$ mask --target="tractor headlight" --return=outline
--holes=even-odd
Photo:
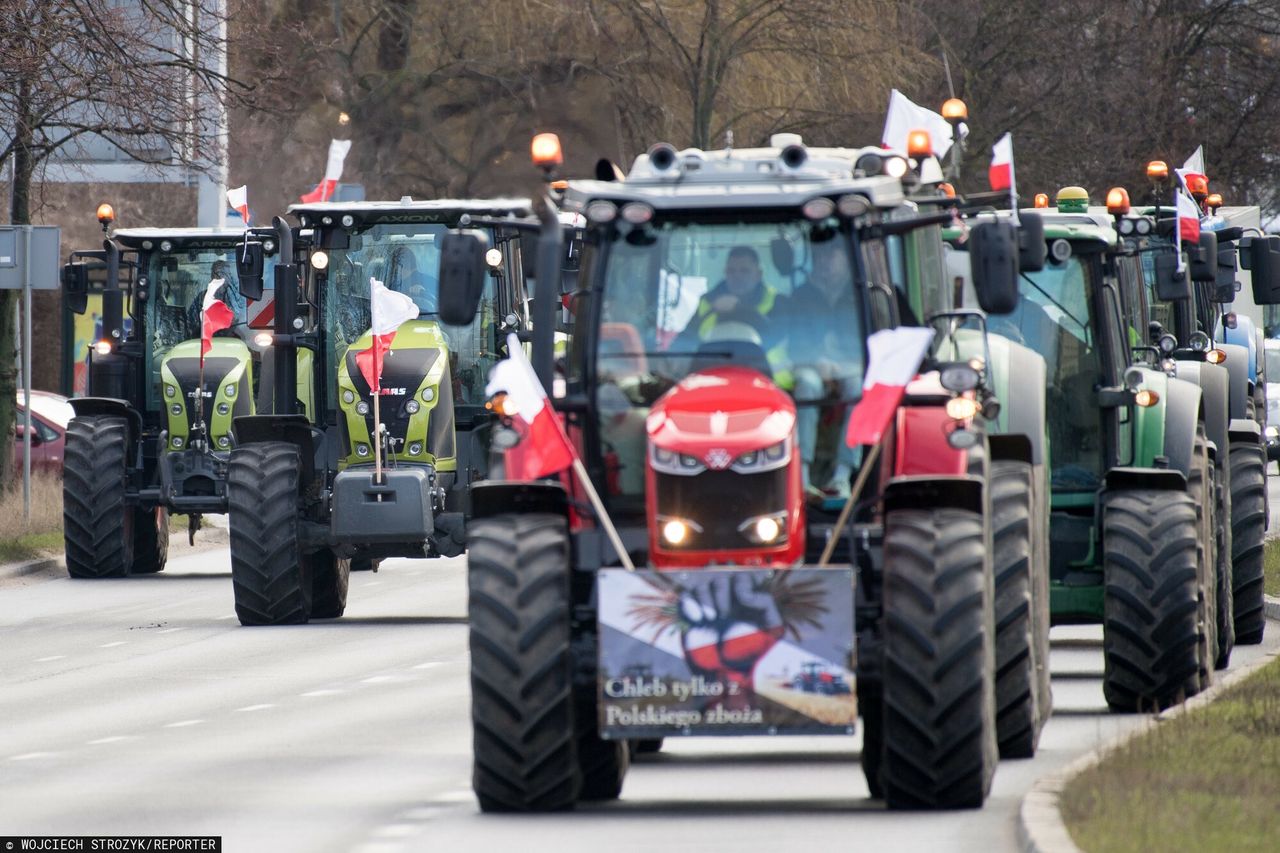
[[[356,404],[356,410],[357,414],[364,416],[368,414],[370,410],[369,404],[362,400]]]
[[[758,451],[752,451],[739,455],[730,467],[734,471],[741,474],[757,473],[775,470],[788,464],[790,460],[790,440],[789,438]]]
[[[368,457],[370,453],[370,450],[368,445],[359,442],[356,446],[356,455],[360,457]]]
[[[176,396],[177,390],[173,385],[166,383],[164,387],[166,397],[172,398]]]
[[[344,403],[349,404],[354,403],[356,399],[356,396],[353,391],[348,389],[343,391],[343,399]]]
[[[420,455],[422,451],[422,445],[418,442],[414,442],[408,445],[408,454],[412,456]]]
[[[413,399],[406,400],[405,406],[406,412],[411,415],[415,414],[419,411],[420,407],[419,403]]]
[[[786,510],[747,519],[738,526],[738,531],[754,544],[765,545],[775,545],[787,540],[786,526],[787,515]]]
[[[182,409],[181,405],[177,404],[173,404],[170,410],[172,415],[176,416],[180,416],[182,413]]]
[[[225,402],[220,402],[217,406],[217,411],[219,415],[225,415],[229,414],[230,410],[229,405]]]
[[[657,520],[663,542],[672,546],[679,546],[687,543],[691,533],[703,533],[703,528],[695,522],[685,519],[658,515]]]
[[[706,466],[698,459],[691,455],[683,454],[654,445],[650,445],[649,460],[654,470],[662,473],[683,476],[695,475],[705,470]]]
[[[1280,438],[1280,429],[1274,426],[1267,426],[1264,432],[1267,439],[1272,440]]]
[[[181,436],[173,436],[170,441],[171,446],[175,449],[181,449],[184,444],[184,438]]]
[[[229,398],[234,398],[237,392],[235,384],[227,384],[223,389],[224,395]]]
[[[429,402],[433,401],[435,397],[434,388],[428,387],[423,390],[421,395],[424,402]]]
[[[217,441],[217,445],[221,448],[229,448],[230,442],[228,436],[223,435],[218,437]]]

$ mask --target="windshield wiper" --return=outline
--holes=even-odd
[[[1025,272],[1021,272],[1020,275],[1065,315],[1073,320],[1083,330],[1087,330],[1088,326],[1082,322],[1051,295],[1042,288],[1029,276]]]

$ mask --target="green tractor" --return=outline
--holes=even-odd
[[[254,412],[262,345],[255,342],[250,320],[260,308],[241,303],[233,274],[239,231],[187,228],[147,228],[115,231],[100,250],[74,251],[62,272],[66,304],[73,313],[84,314],[91,288],[102,290],[101,329],[89,353],[87,395],[70,401],[77,415],[68,427],[64,468],[64,533],[67,568],[73,578],[118,577],[162,571],[167,559],[170,512],[188,514],[192,537],[203,514],[227,512],[227,466],[234,439],[231,420]],[[236,308],[232,327],[215,335],[209,352],[201,359],[201,309],[207,287],[221,280],[221,298]],[[109,211],[99,214],[106,227],[111,220]]]
[[[1133,267],[1127,279],[1142,284],[1126,288],[1125,299],[1132,329],[1147,332],[1147,344],[1176,376],[1200,385],[1204,399],[1203,425],[1215,463],[1216,488],[1220,490],[1218,537],[1218,666],[1226,666],[1233,645],[1261,643],[1264,629],[1263,552],[1267,519],[1266,456],[1263,428],[1258,420],[1255,383],[1249,378],[1253,356],[1246,342],[1228,342],[1223,305],[1235,299],[1237,266],[1258,267],[1252,276],[1255,305],[1273,304],[1277,295],[1267,291],[1273,253],[1280,245],[1280,239],[1246,236],[1240,227],[1201,232],[1198,242],[1184,246],[1184,260],[1179,266],[1173,230],[1177,226],[1172,208],[1143,209],[1141,215],[1121,220],[1123,258],[1118,262]]]
[[[1050,506],[1050,617],[1053,624],[1101,623],[1104,627],[1104,692],[1109,707],[1119,711],[1166,707],[1200,691],[1211,679],[1216,647],[1213,469],[1208,442],[1198,425],[1202,409],[1200,387],[1134,361],[1117,260],[1118,234],[1107,216],[1089,213],[1074,189],[1061,196],[1058,212],[1041,210],[1047,261],[1041,271],[1024,271],[1020,305],[1011,315],[990,318],[990,331],[1038,352],[1044,359]],[[954,230],[947,235],[954,249],[966,251],[965,234]]]
[[[264,413],[236,418],[229,474],[232,574],[237,614],[244,625],[303,623],[312,618],[336,618],[345,611],[349,571],[374,568],[386,557],[426,558],[461,554],[465,541],[464,518],[471,483],[486,478],[491,420],[484,392],[488,369],[502,356],[507,334],[523,329],[526,303],[518,224],[530,216],[527,200],[418,201],[293,205],[294,227],[277,218],[273,230],[252,230],[240,250],[241,284],[250,299],[260,290],[268,257],[276,256],[273,403]],[[482,310],[465,328],[446,328],[437,321],[441,237],[449,228],[466,227],[473,217],[489,217]],[[360,355],[372,348],[371,281],[412,300],[418,315],[396,328],[375,386],[360,367]],[[296,351],[309,353],[308,372],[293,378]],[[296,386],[310,388],[313,406],[282,391]]]

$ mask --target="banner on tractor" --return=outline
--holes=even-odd
[[[850,734],[855,728],[853,579],[851,569],[793,569],[780,571],[734,568],[676,572],[600,570],[598,576],[600,734],[605,738],[651,738],[678,735]]]

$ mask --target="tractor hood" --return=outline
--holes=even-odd
[[[713,469],[724,469],[739,454],[776,445],[792,436],[796,418],[795,405],[789,396],[758,371],[742,367],[724,366],[693,373],[683,379],[656,401],[646,421],[649,442],[657,447],[695,456]]]

